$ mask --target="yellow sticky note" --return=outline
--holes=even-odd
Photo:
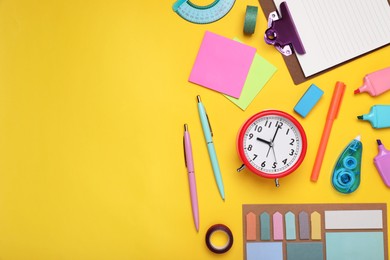
[[[311,234],[312,240],[321,240],[321,215],[317,212],[313,212],[311,215]]]

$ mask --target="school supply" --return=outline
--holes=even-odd
[[[196,84],[236,98],[239,98],[253,60],[257,50],[255,48],[208,31],[206,31],[189,77],[189,81]]]
[[[366,92],[371,96],[377,96],[389,90],[390,90],[390,67],[388,67],[368,74],[364,77],[363,82],[363,86],[362,86],[354,91],[354,94],[363,93],[361,92]]]
[[[319,88],[316,85],[312,84],[307,90],[298,102],[294,108],[294,111],[303,117],[306,117],[307,115],[317,103],[322,96],[324,92]]]
[[[256,53],[254,57],[246,79],[239,98],[235,98],[228,95],[223,95],[227,98],[241,109],[245,111],[255,98],[274,74],[277,70],[277,68],[265,59]],[[234,41],[239,41],[236,37]]]
[[[205,242],[209,250],[213,252],[213,253],[220,254],[227,253],[225,252],[229,251],[232,246],[234,241],[232,232],[231,232],[230,228],[223,224],[217,224],[213,225],[207,230],[205,238]],[[212,239],[213,235],[217,232],[221,232],[226,235],[227,239],[227,240],[226,244],[222,246],[218,246],[212,242]]]
[[[242,208],[244,260],[311,260],[315,259],[340,260],[350,259],[357,260],[381,260],[388,259],[387,203],[367,203],[363,204],[244,204]]]
[[[295,84],[301,83],[308,79],[360,56],[390,44],[390,0],[374,0],[370,1],[360,0],[347,0],[337,1],[319,0],[315,1],[309,0],[296,1],[292,0],[258,0],[264,13],[268,18],[268,28],[265,34],[265,40],[273,41],[278,49],[286,54],[288,48],[296,54],[283,57]]]
[[[357,117],[359,120],[363,120],[368,121],[370,122],[373,128],[386,128],[390,127],[390,105],[376,105],[372,106],[369,113],[367,114],[361,115]]]
[[[292,19],[289,9],[286,3],[282,2],[280,5],[280,15],[275,11],[270,14],[268,18],[268,27],[266,31],[264,37],[266,43],[272,45],[281,53],[285,56],[289,56],[293,54],[293,50],[294,51],[299,54],[305,54],[306,52],[300,38],[293,20]],[[290,30],[287,34],[286,30]]]
[[[384,145],[382,144],[381,140],[377,139],[378,149],[378,153],[376,157],[374,159],[374,163],[378,171],[381,176],[383,181],[386,185],[388,187],[390,187],[390,151],[386,149]]]
[[[243,30],[244,34],[250,35],[254,33],[255,31],[257,16],[258,11],[258,7],[256,6],[250,6],[248,5],[246,9],[244,25],[244,29]]]
[[[236,171],[240,171],[246,168],[257,175],[262,177],[274,179],[277,187],[279,186],[279,178],[287,176],[296,170],[305,158],[307,147],[307,142],[306,135],[302,126],[294,117],[282,111],[276,110],[265,110],[250,117],[242,126],[239,131],[237,141],[237,150],[243,165]]]
[[[213,135],[213,131],[212,133],[210,122],[203,104],[199,95],[198,94],[197,99],[197,100],[199,115],[204,135],[212,167],[216,181],[219,191],[220,194],[223,200],[225,199],[224,187],[223,183],[220,169],[215,149],[212,137]]]
[[[184,126],[184,132],[183,143],[184,147],[185,163],[187,169],[189,181],[190,193],[193,217],[195,226],[197,231],[199,231],[199,214],[198,203],[197,192],[195,174],[193,158],[192,152],[192,148],[190,136],[188,129],[188,125],[186,123]]]
[[[172,9],[180,16],[186,20],[193,23],[200,24],[206,24],[214,22],[220,19],[226,15],[230,11],[234,4],[236,0],[216,0],[212,3],[206,6],[199,6],[193,3],[189,0],[177,0],[173,5]]]
[[[360,140],[360,136],[358,136],[349,143],[340,155],[335,165],[332,175],[332,184],[335,189],[340,192],[346,194],[354,192],[358,188],[360,184],[361,169],[362,153],[363,148],[362,144]]]
[[[335,86],[331,102],[329,108],[324,128],[320,142],[312,172],[311,177],[311,181],[316,182],[318,179],[321,168],[322,163],[325,153],[327,145],[330,135],[334,120],[336,119],[339,111],[344,93],[346,88],[345,84],[341,82],[337,82]]]

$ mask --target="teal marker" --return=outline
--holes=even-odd
[[[334,168],[332,176],[332,183],[334,188],[338,191],[342,193],[346,194],[350,193],[354,191],[359,187],[360,183],[361,162],[362,154],[362,144],[360,140],[360,136],[358,136],[348,144],[339,157]]]
[[[390,105],[376,105],[372,106],[369,113],[364,115],[363,115],[356,117],[360,120],[364,120],[370,122],[373,128],[386,128],[390,127]]]

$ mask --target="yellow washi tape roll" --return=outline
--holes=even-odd
[[[257,15],[258,11],[258,7],[256,6],[250,6],[248,5],[246,9],[245,19],[244,26],[244,33],[249,35],[254,33],[256,25]]]

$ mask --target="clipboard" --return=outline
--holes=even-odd
[[[293,43],[290,42],[290,47],[294,45],[294,40],[297,48],[292,47],[292,55],[286,56],[287,55],[282,55],[285,63],[287,67],[295,85],[297,85],[311,79],[324,73],[339,66],[347,63],[360,57],[379,49],[389,45],[390,43],[390,39],[380,46],[378,46],[362,53],[337,63],[311,75],[306,76],[301,66],[301,64],[296,54],[298,53],[304,55],[305,44],[300,41],[299,33],[296,30],[294,23],[293,17],[287,17],[291,14],[288,8],[288,3],[284,2],[280,6],[280,14],[273,0],[258,0],[261,7],[266,18],[270,20],[270,13],[276,13],[279,15],[278,19],[279,27],[283,25],[290,28],[285,28],[281,30],[279,36],[286,32],[290,34],[295,31],[297,33],[298,39],[291,39]],[[287,7],[287,11],[281,7],[285,3],[286,3]],[[390,0],[387,0],[389,7],[390,9]],[[265,40],[267,43],[267,36],[265,33]],[[292,24],[284,19],[291,20]],[[270,21],[268,21],[268,27],[270,27]],[[279,45],[279,51],[282,52],[281,48]],[[299,43],[302,43],[302,46],[299,46]],[[302,51],[302,47],[303,49],[303,54]]]

